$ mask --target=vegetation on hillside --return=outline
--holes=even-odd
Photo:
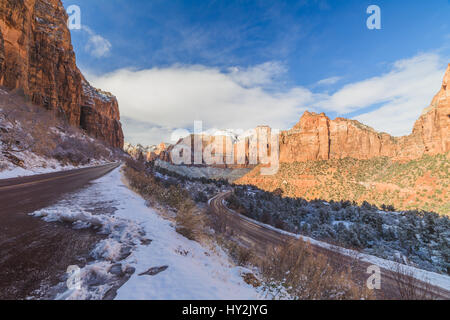
[[[341,246],[362,251],[366,253],[390,260],[406,263],[426,270],[450,274],[450,218],[434,213],[419,211],[389,212],[381,210],[377,207],[366,202],[361,205],[351,201],[327,202],[320,200],[307,201],[300,198],[292,198],[279,196],[274,193],[262,191],[250,186],[236,186],[234,195],[229,198],[228,202],[230,207],[251,218],[287,231],[300,234]]]
[[[324,161],[299,162],[290,164],[282,162],[279,172],[272,176],[260,176],[259,167],[236,182],[240,184],[252,184],[263,190],[272,191],[279,190],[285,196],[294,198],[301,197],[308,200],[321,199],[327,201],[354,201],[361,204],[365,201],[380,207],[393,207],[399,210],[421,210],[430,211],[445,215],[450,213],[450,153],[432,156],[426,155],[419,159],[406,162],[398,162],[385,157],[371,159],[367,160],[343,159]]]

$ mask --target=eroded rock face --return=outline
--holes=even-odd
[[[161,145],[156,146],[146,154],[147,161],[153,161],[159,159],[160,159],[164,160],[167,155],[166,154],[167,149],[171,146],[164,143],[159,144]]]
[[[270,138],[272,133],[270,127],[266,126],[260,126],[253,130],[250,130],[243,134],[217,132],[214,134],[192,134],[179,140],[176,144],[165,148],[157,155],[157,159],[175,164],[196,165],[202,165],[211,166],[219,168],[232,168],[236,169],[253,167],[259,163],[266,163],[271,155],[271,151]],[[258,141],[268,142],[267,147],[264,146],[265,143],[258,144]],[[260,147],[265,149],[260,151]],[[185,152],[190,154],[186,156]]]
[[[382,156],[395,156],[398,143],[396,139],[385,133],[379,133],[372,129],[356,121],[342,118],[331,120],[323,114],[318,114],[306,112],[302,117],[299,123],[291,130],[282,132],[280,146],[280,162],[288,162],[286,163],[301,161],[339,159],[348,157],[359,159],[367,159]]]
[[[450,67],[449,63],[441,89],[433,99],[430,106],[425,110],[414,126],[412,135],[405,138],[404,145],[410,145],[415,142],[423,144],[422,148],[426,154],[433,154],[444,153],[450,150]]]
[[[450,90],[449,86],[450,78],[450,63],[441,89],[432,102],[415,124],[412,134],[402,137],[393,137],[386,133],[381,133],[357,121],[341,118],[330,120],[324,113],[320,114],[305,112],[298,123],[290,130],[281,132],[279,142],[280,163],[286,163],[351,158],[364,160],[379,157],[387,157],[397,160],[405,161],[419,158],[426,154],[431,155],[444,153],[450,151]],[[251,145],[247,136],[244,140],[235,137],[202,135],[199,149],[202,154],[207,147],[217,145],[214,154],[221,158],[221,163],[227,163],[225,153],[231,144],[234,151],[234,165],[224,165],[228,167],[252,167],[251,154],[258,154],[258,150],[251,150]],[[194,163],[195,145],[194,134],[179,141],[176,145],[163,150],[151,158],[174,163],[172,156],[172,151],[175,147],[186,146],[190,149],[191,157],[190,164]],[[243,142],[245,146],[243,154],[244,160],[239,166],[237,146],[238,141]],[[270,136],[270,128],[263,126],[256,128],[255,132],[266,128]],[[219,167],[224,166],[217,163],[213,166]]]
[[[0,28],[0,78],[4,71],[4,62],[5,58],[4,47],[4,41],[2,33]]]
[[[83,77],[82,84],[83,90],[81,106],[80,126],[90,135],[96,138],[101,139],[113,146],[122,148],[123,146],[124,137],[120,121],[120,115],[118,103],[116,97],[109,93],[93,88]]]
[[[291,130],[281,133],[280,159],[282,162],[299,161],[304,161],[312,159],[324,160],[329,158],[330,152],[330,119],[323,114],[318,114],[307,112],[305,112],[301,118],[299,123]]]
[[[153,161],[159,159],[169,162],[170,161],[169,154],[165,151],[169,148],[164,142],[157,146],[155,145],[145,147],[139,144],[135,146],[129,143],[125,143],[123,149],[128,154],[135,159],[140,160]]]
[[[0,84],[9,89],[21,88],[26,96],[30,98],[32,102],[48,109],[63,112],[70,124],[76,126],[80,126],[93,136],[103,139],[115,147],[123,147],[123,135],[120,123],[120,118],[116,99],[110,95],[104,100],[104,93],[91,87],[84,79],[76,64],[75,56],[71,42],[71,36],[66,24],[68,17],[60,0],[1,0],[0,7]],[[86,91],[92,93],[86,97]]]
[[[293,129],[281,133],[280,144],[280,162],[288,163],[315,160],[321,160],[340,159],[348,157],[358,159],[367,159],[384,156],[399,160],[409,160],[419,158],[426,154],[432,155],[444,153],[450,150],[450,89],[448,85],[450,81],[450,65],[449,65],[440,91],[434,98],[430,106],[426,108],[415,124],[412,134],[404,137],[397,138],[385,133],[380,133],[356,121],[342,118],[331,120],[324,114],[318,114],[307,112],[303,115],[299,122]]]

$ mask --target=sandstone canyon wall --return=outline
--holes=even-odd
[[[298,162],[314,160],[325,160],[346,158],[367,159],[382,156],[394,157],[398,146],[398,140],[385,133],[379,133],[372,129],[356,121],[342,118],[331,120],[324,114],[318,114],[306,112],[302,117],[297,125],[291,130],[282,132],[280,139],[280,162]]]
[[[50,110],[56,110],[64,114],[71,125],[81,127],[93,136],[104,140],[113,147],[123,147],[123,137],[117,100],[114,96],[94,88],[86,81],[76,65],[75,55],[71,42],[70,32],[67,27],[67,15],[60,0],[1,0],[0,5],[0,85],[10,90],[20,88],[31,101]]]
[[[135,146],[129,143],[125,143],[123,150],[135,159],[140,160],[142,159],[148,161],[153,161],[159,159],[168,162],[171,160],[163,157],[170,154],[166,152],[169,147],[164,143],[159,144],[158,146],[154,145],[145,147],[139,144]]]
[[[288,131],[282,132],[280,139],[280,161],[289,163],[316,160],[325,160],[346,158],[367,159],[384,156],[399,160],[409,160],[419,158],[426,154],[433,155],[448,152],[450,148],[450,89],[448,85],[450,81],[450,63],[444,77],[442,88],[432,101],[431,105],[427,108],[415,123],[412,134],[402,137],[393,137],[386,133],[380,133],[356,121],[342,118],[331,120],[324,114],[318,114],[306,112],[295,127]]]
[[[229,131],[226,133],[220,131],[215,134],[192,134],[179,140],[176,144],[167,146],[152,158],[152,160],[158,159],[164,161],[174,164],[173,154],[182,156],[179,157],[185,159],[182,155],[185,150],[190,151],[190,157],[186,158],[187,162],[183,162],[183,164],[190,165],[207,165],[220,168],[232,168],[236,169],[253,167],[262,162],[267,161],[271,154],[271,147],[270,139],[272,129],[268,126],[259,126],[253,130],[249,130],[244,134],[240,135]],[[263,143],[258,145],[258,141],[268,141],[267,148]],[[196,159],[196,155],[203,155],[202,159]],[[260,154],[261,147],[265,149]],[[261,154],[266,154],[263,159]],[[209,163],[214,161],[214,164]]]
[[[404,161],[420,158],[424,155],[432,155],[445,153],[450,151],[450,86],[450,63],[445,74],[441,89],[433,99],[430,106],[426,108],[415,124],[411,134],[403,137],[394,137],[386,133],[381,133],[357,121],[341,118],[331,120],[324,114],[305,112],[298,123],[290,130],[281,132],[279,141],[280,163],[286,163],[351,158],[363,160],[379,157],[388,157],[395,160]],[[202,146],[203,152],[207,145],[213,144],[217,141],[224,139],[223,146],[230,144],[230,137],[202,135]],[[171,146],[166,152],[162,152],[158,157],[162,160],[172,162],[170,153],[175,146]],[[245,137],[245,166],[249,166],[249,137]],[[177,143],[191,146],[193,155],[194,149],[193,136],[181,140]],[[233,141],[235,156],[236,160],[236,145]],[[229,167],[243,167],[238,165]],[[239,140],[234,137],[235,141]]]

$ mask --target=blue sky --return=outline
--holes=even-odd
[[[337,0],[263,1],[186,1],[64,0],[65,7],[76,3],[81,9],[83,30],[72,30],[72,38],[79,66],[93,84],[110,91],[118,96],[124,123],[126,138],[132,142],[155,143],[167,139],[174,128],[191,128],[194,120],[203,120],[205,128],[246,128],[265,123],[285,130],[296,123],[304,110],[324,112],[331,117],[344,116],[358,119],[378,129],[397,135],[406,134],[411,130],[414,120],[437,92],[450,56],[450,4],[449,0],[417,1],[392,0],[386,1]],[[369,30],[366,26],[367,6],[377,4],[381,10],[382,30]]]

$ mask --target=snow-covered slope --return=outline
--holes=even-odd
[[[92,255],[96,260],[81,269],[82,286],[80,290],[65,290],[64,283],[59,286],[64,292],[57,297],[60,299],[101,299],[117,282],[113,273],[117,273],[117,265],[124,271],[135,268],[134,274],[117,292],[117,299],[258,299],[258,291],[245,283],[240,274],[244,270],[233,265],[225,254],[219,247],[209,248],[187,239],[178,234],[170,221],[164,219],[154,210],[148,207],[142,198],[128,189],[122,180],[119,168],[106,176],[93,182],[91,186],[51,207],[35,212],[34,216],[43,218],[47,221],[64,221],[73,223],[76,228],[89,227],[93,225],[101,226],[101,231],[109,234],[108,238],[100,242],[92,251]],[[112,214],[92,214],[92,203],[100,200],[109,207],[118,209]],[[155,275],[140,275],[150,269],[167,266],[167,269]]]
[[[120,156],[119,150],[109,147],[105,142],[93,138],[84,131],[78,128],[69,126],[60,118],[54,117],[53,113],[44,111],[41,107],[30,105],[17,95],[0,89],[0,179],[4,179],[80,168],[98,165],[113,161]]]

